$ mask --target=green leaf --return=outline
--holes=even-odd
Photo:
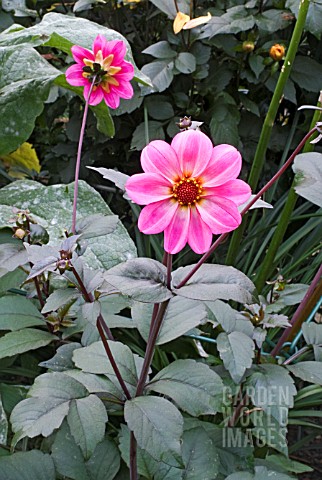
[[[136,128],[133,134],[131,145],[131,150],[136,150],[140,151],[147,145],[145,129],[145,122],[141,122]],[[165,136],[162,123],[157,121],[148,121],[149,141],[156,140],[164,140]]]
[[[117,289],[121,293],[128,296],[134,300],[150,303],[159,303],[171,298],[173,293],[166,288],[166,268],[159,262],[153,259],[141,258],[129,260],[126,262],[116,266],[107,271],[104,276],[107,282]]]
[[[66,288],[64,289],[57,289],[47,298],[46,303],[42,310],[43,314],[57,310],[61,307],[67,304],[72,300],[76,300],[81,295],[76,288]]]
[[[92,480],[113,480],[115,476],[119,470],[120,466],[120,455],[116,446],[114,442],[107,437],[106,437],[103,442],[99,443],[96,448],[93,454],[86,464],[87,469],[89,472]]]
[[[231,102],[227,102],[226,96],[220,95],[215,102],[212,117],[209,124],[212,140],[216,145],[226,143],[237,147],[239,143],[238,125],[240,120],[240,115],[237,106]]]
[[[282,455],[269,455],[264,459],[256,459],[257,464],[271,468],[277,469],[281,471],[286,473],[290,472],[295,473],[301,473],[310,472],[314,470],[307,465],[294,460],[292,460]]]
[[[148,79],[139,71],[135,65],[129,44],[125,38],[118,32],[103,26],[82,18],[52,12],[47,14],[43,17],[41,22],[31,27],[17,31],[10,32],[5,32],[0,35],[0,45],[20,45],[27,43],[34,45],[34,46],[45,45],[61,50],[69,54],[71,47],[75,44],[92,50],[92,43],[98,34],[102,34],[108,41],[117,40],[122,40],[127,45],[127,52],[124,58],[134,65],[135,73],[135,79],[146,85],[149,85]]]
[[[161,327],[156,344],[159,345],[169,342],[183,335],[205,321],[207,317],[207,312],[204,303],[176,296],[170,299]],[[147,341],[149,333],[152,313],[154,305],[134,302],[132,309],[132,317],[142,337]],[[189,316],[187,316],[187,311],[189,311]]]
[[[317,324],[313,322],[314,323],[303,323],[302,328],[303,335],[305,340],[308,345],[322,345],[322,326],[321,324]]]
[[[229,372],[234,382],[238,384],[241,380],[247,368],[250,368],[252,364],[252,359],[254,356],[254,350],[255,346],[253,341],[247,336],[241,332],[232,332],[228,334],[224,333],[220,333],[217,338],[217,346],[220,356],[223,361],[225,367]]]
[[[6,295],[0,298],[0,330],[7,330],[14,331],[23,329],[27,327],[38,326],[44,326],[45,322],[43,317],[33,303],[28,299],[19,295]]]
[[[43,331],[31,328],[27,328],[22,331],[24,332],[18,331],[10,332],[0,338],[0,359],[2,358],[9,357],[32,350],[35,350],[51,343],[52,341],[57,340],[56,336],[48,332]]]
[[[310,152],[297,155],[292,167],[295,174],[296,175],[295,180],[296,181],[295,188],[296,193],[315,204],[322,207],[322,154],[317,152]]]
[[[217,447],[211,438],[204,429],[200,427],[197,427],[184,432],[182,450],[182,456],[185,466],[184,474],[183,478],[189,480],[213,480],[217,476],[219,469],[219,457]]]
[[[228,300],[233,300],[242,303],[251,303],[255,287],[245,274],[232,267],[228,267],[223,265],[207,264],[203,264],[188,282],[180,289],[176,288],[179,284],[188,274],[194,267],[194,265],[187,266],[179,269],[173,272],[173,279],[174,291],[177,295],[198,300],[206,300],[213,301],[217,299]]]
[[[4,409],[1,397],[1,393],[0,395],[0,445],[5,445],[7,444],[8,426],[8,422],[6,413]]]
[[[32,216],[36,217],[38,222],[48,231],[50,238],[50,245],[56,244],[65,239],[64,229],[71,225],[71,215],[73,202],[74,184],[66,185],[54,185],[47,187],[33,181],[22,180],[12,183],[0,190],[0,205],[7,205],[30,210]],[[86,240],[89,247],[82,258],[92,269],[109,268],[125,260],[136,256],[135,246],[123,225],[119,222],[113,233]],[[78,196],[78,220],[96,214],[112,215],[111,211],[102,198],[95,190],[84,182],[80,180]],[[12,209],[7,212],[8,218],[12,215]]]
[[[29,46],[22,46],[18,48],[14,47],[0,47],[0,62],[2,66],[0,73],[0,107],[1,111],[0,126],[0,155],[5,155],[15,150],[25,141],[29,138],[33,130],[36,118],[39,116],[43,109],[44,103],[48,96],[51,83],[58,76],[60,72],[43,59],[36,51]],[[20,68],[23,63],[24,68]]]
[[[55,372],[53,373],[47,373],[37,377],[34,384],[31,388],[28,395],[30,397],[17,404],[13,410],[11,416],[12,429],[16,434],[14,440],[15,445],[21,439],[27,436],[31,438],[40,435],[46,437],[50,435],[54,430],[60,426],[63,420],[68,413],[71,400],[84,397],[88,395],[87,391],[81,383],[62,373]]]
[[[71,433],[77,445],[81,448],[84,458],[87,459],[92,455],[97,445],[104,439],[105,429],[105,425],[108,419],[107,417],[106,410],[102,401],[97,396],[92,394],[84,398],[72,400],[67,418]]]
[[[270,304],[266,306],[266,312],[268,313],[277,312],[281,311],[284,307],[298,304],[301,302],[309,287],[308,285],[304,284],[290,284],[285,286],[284,290],[279,291],[277,300]]]
[[[87,373],[81,371],[76,369],[64,371],[65,375],[70,376],[82,384],[83,384],[89,393],[107,393],[114,398],[119,400],[123,400],[123,394],[120,390],[120,386],[118,389],[110,379],[104,376]]]
[[[164,13],[168,15],[168,17],[172,19],[175,18],[177,12],[175,3],[164,1],[166,0],[151,0],[151,4],[152,3]],[[187,14],[189,14],[189,1],[187,0],[177,0],[177,5],[180,12]]]
[[[223,398],[223,383],[220,377],[206,365],[195,361],[187,359],[188,360],[177,360],[159,372],[147,386],[147,390],[152,390],[172,398],[179,408],[194,416],[205,415],[210,414],[214,415],[221,409]]]
[[[196,68],[196,59],[193,54],[192,54],[188,52],[180,52],[178,56],[175,61],[175,66],[178,71],[185,74],[190,74],[194,72]]]
[[[304,361],[293,365],[288,365],[287,367],[291,372],[295,376],[300,378],[305,381],[311,383],[322,385],[322,362],[308,361]]]
[[[264,410],[267,415],[274,418],[281,426],[287,425],[288,409],[294,406],[293,398],[296,394],[296,389],[292,378],[284,367],[278,365],[268,364],[253,366],[253,371],[247,380],[247,393],[252,400],[254,405]]]
[[[308,56],[303,56],[299,55],[295,58],[290,77],[291,79],[301,87],[301,88],[310,92],[319,92],[321,87],[319,80],[322,75],[322,65],[317,62]],[[308,71],[310,73],[308,76]]]
[[[238,5],[227,9],[226,13],[219,16],[215,16],[206,24],[200,37],[203,38],[213,37],[214,35],[225,34],[234,34],[246,31],[253,28],[255,22],[253,16],[248,14],[248,12],[244,5]]]
[[[269,470],[263,466],[256,466],[254,474],[249,472],[239,472],[228,476],[225,480],[294,480],[294,477],[271,470]]]
[[[66,370],[73,368],[74,365],[72,361],[72,356],[75,349],[82,347],[80,343],[72,342],[67,344],[59,346],[55,355],[51,359],[41,362],[38,366],[49,369],[53,371],[58,371],[58,372]]]
[[[269,9],[264,12],[256,17],[256,23],[260,31],[266,34],[268,33],[271,34],[275,33],[277,31],[288,27],[292,21],[292,18],[287,17],[284,12],[280,9]]]
[[[166,120],[172,118],[174,115],[174,111],[172,106],[170,102],[168,101],[166,96],[162,95],[152,95],[147,97],[145,101],[148,109],[148,113],[151,118],[158,120]],[[150,128],[149,129],[149,137],[150,135]],[[149,126],[150,127],[150,123]]]
[[[101,341],[90,344],[90,346],[75,350],[73,355],[73,359],[76,366],[85,372],[99,374],[105,374],[114,384],[118,388],[120,388],[112,366],[107,357],[105,350]],[[135,358],[129,347],[119,342],[112,341],[108,341],[109,346],[123,379],[125,382],[131,394],[135,394],[138,378],[137,369],[136,367]]]
[[[25,249],[22,244],[18,243],[14,244],[5,243],[0,245],[0,266],[1,264],[0,276],[4,275],[8,271],[10,272],[14,270],[19,266],[26,264],[28,259],[27,257],[27,253]],[[12,210],[11,215],[12,217]]]
[[[58,473],[73,480],[95,480],[90,478],[89,474],[86,467],[84,458],[82,454],[81,449],[77,446],[66,421],[65,420],[56,435],[52,447],[52,458]]]
[[[181,480],[182,478],[183,470],[168,465],[160,461],[156,461],[148,452],[143,450],[137,445],[137,466],[139,474],[151,480]],[[121,433],[119,439],[119,447],[123,459],[129,467],[130,461],[130,431],[125,425],[121,425]]]
[[[141,396],[125,402],[124,416],[129,429],[133,432],[139,446],[150,454],[155,460],[163,462],[171,466],[178,467],[182,466],[180,441],[183,430],[183,419],[176,407],[164,398],[148,396],[150,397]]]
[[[251,322],[242,315],[227,304],[220,300],[216,300],[215,302],[206,302],[207,307],[211,310],[211,312],[214,316],[216,321],[220,324],[226,333],[230,333],[236,331],[242,332],[248,336],[252,338],[254,330],[254,327]]]
[[[151,55],[152,56],[156,58],[163,59],[173,58],[177,56],[177,53],[173,50],[172,49],[168,41],[160,41],[156,43],[151,45],[144,50],[143,49],[142,53]]]
[[[50,455],[41,452],[37,450],[33,450],[26,452],[21,452],[15,453],[9,456],[0,457],[0,480],[55,480],[56,478],[54,465]]]
[[[173,79],[173,73],[174,61],[169,61],[164,60],[160,61],[154,61],[143,66],[141,70],[143,74],[147,76],[150,79],[154,89],[157,91],[161,92],[167,89],[170,85]]]

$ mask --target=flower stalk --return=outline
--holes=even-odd
[[[265,160],[268,146],[277,112],[281,101],[286,83],[289,77],[298,48],[304,28],[310,1],[308,0],[302,0],[300,4],[298,16],[283,65],[279,77],[262,129],[258,145],[255,154],[253,163],[248,180],[249,184],[254,191],[256,189]],[[239,248],[241,238],[246,227],[245,220],[240,227],[234,233],[231,240],[227,256],[226,263],[231,266],[234,262]]]

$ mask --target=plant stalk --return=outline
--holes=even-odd
[[[272,130],[278,109],[283,96],[283,92],[287,81],[289,77],[304,28],[310,1],[311,0],[301,0],[299,8],[298,16],[289,45],[284,63],[282,67],[268,111],[266,115],[257,147],[249,177],[248,182],[252,189],[255,190],[266,158],[266,154]],[[241,242],[241,238],[246,227],[245,220],[240,227],[235,231],[231,240],[225,264],[232,265],[234,262]]]
[[[94,76],[91,85],[88,96],[85,102],[85,106],[83,116],[78,145],[77,156],[75,169],[74,190],[73,206],[72,219],[72,233],[75,234],[76,232],[76,223],[77,207],[78,191],[79,175],[80,169],[82,148],[85,131],[86,124],[90,97],[96,80],[96,76]]]

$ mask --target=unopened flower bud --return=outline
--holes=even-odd
[[[285,48],[284,46],[279,44],[276,44],[272,46],[269,53],[270,56],[273,60],[278,61],[282,60],[285,54]]]
[[[255,48],[255,46],[254,42],[247,40],[243,42],[242,46],[242,50],[247,53],[248,53],[252,52]]]
[[[21,228],[17,228],[15,231],[13,236],[21,240],[27,235],[27,232]]]
[[[185,130],[189,129],[190,126],[191,128],[192,122],[191,117],[186,116],[184,117],[179,119],[181,120],[177,123],[176,124],[180,129]]]

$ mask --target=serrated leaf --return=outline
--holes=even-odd
[[[120,387],[111,364],[108,359],[102,343],[101,341],[90,344],[90,346],[75,350],[73,355],[73,359],[77,367],[88,373],[105,374],[114,384],[118,389]],[[138,378],[137,371],[135,362],[135,358],[129,347],[119,342],[112,341],[108,341],[112,353],[123,379],[127,386],[131,394],[135,394]]]
[[[183,419],[180,413],[173,404],[164,398],[148,396],[148,397],[142,396],[125,401],[124,415],[128,426],[134,434],[139,446],[150,454],[155,460],[163,462],[175,467],[179,467],[182,465],[180,440],[183,430]]]
[[[294,365],[288,365],[287,368],[297,377],[307,382],[322,385],[322,362],[308,361],[303,361]]]
[[[295,190],[297,194],[317,205],[322,207],[322,154],[317,152],[310,152],[297,155],[295,159],[292,167],[295,174]]]
[[[45,454],[38,450],[32,450],[27,452],[18,452],[8,456],[0,457],[0,480],[55,480],[56,478],[54,465],[50,455]]]
[[[0,298],[0,330],[6,330],[15,331],[34,326],[44,326],[45,322],[43,317],[33,303],[28,299],[19,295],[6,295]]]
[[[198,300],[206,300],[213,301],[217,299],[226,300],[233,300],[242,303],[250,303],[253,297],[252,295],[255,289],[254,285],[245,274],[232,267],[228,267],[223,265],[207,264],[203,264],[187,283],[179,289],[177,287],[180,283],[188,274],[195,265],[180,268],[173,273],[173,278],[174,291],[177,295]]]
[[[151,259],[143,258],[129,260],[107,271],[104,276],[107,282],[117,289],[121,293],[128,296],[134,300],[150,303],[159,303],[172,298],[172,292],[166,288],[166,269],[161,263]]]
[[[223,398],[223,383],[220,377],[206,365],[195,361],[187,359],[188,360],[177,360],[159,372],[147,386],[147,390],[152,390],[172,398],[179,408],[194,416],[210,414],[214,415],[221,409]]]
[[[207,316],[207,312],[204,303],[177,296],[170,299],[161,327],[156,344],[159,345],[169,342],[183,335],[206,320]],[[153,305],[144,303],[134,302],[132,309],[132,317],[142,337],[147,341],[149,333],[152,313],[153,309]],[[189,316],[187,316],[187,311],[189,311]]]
[[[80,292],[75,288],[67,288],[63,289],[58,289],[53,292],[47,299],[45,305],[42,310],[42,313],[46,313],[58,310],[61,307],[68,303],[72,300],[76,300],[80,296]]]
[[[107,437],[106,437],[103,442],[99,443],[96,448],[93,454],[86,464],[87,469],[89,472],[92,480],[113,480],[115,476],[119,470],[120,466],[120,455],[116,446],[114,442]]]
[[[51,359],[41,362],[39,366],[55,371],[59,372],[73,368],[74,364],[73,365],[72,359],[73,351],[78,348],[82,347],[80,343],[72,342],[67,344],[59,346],[55,354]]]
[[[102,401],[97,396],[92,394],[84,398],[72,400],[67,418],[71,433],[76,443],[81,449],[85,459],[88,459],[93,453],[98,444],[104,439],[105,429],[105,425],[108,419],[107,417],[106,410]]]
[[[73,200],[74,185],[54,185],[46,187],[37,182],[24,180],[12,183],[0,190],[0,204],[14,206],[18,208],[28,208],[33,216],[37,216],[37,221],[48,231],[50,239],[49,245],[39,247],[42,258],[44,248],[50,251],[51,245],[57,245],[66,238],[63,230],[71,225],[71,215]],[[82,258],[93,269],[108,268],[136,255],[135,246],[123,225],[119,222],[116,228],[112,233],[87,240],[88,248]],[[78,196],[78,220],[95,214],[112,215],[111,211],[102,198],[95,190],[84,182],[80,180]],[[12,210],[8,208],[8,218],[12,217]],[[32,246],[34,250],[38,246]]]
[[[43,331],[31,328],[25,328],[23,332],[19,331],[10,332],[0,338],[0,359],[2,358],[9,357],[32,350],[35,350],[49,344],[53,341],[58,339],[56,336],[48,332]]]
[[[217,447],[211,438],[202,427],[197,427],[184,432],[182,450],[182,456],[185,466],[183,478],[189,480],[212,480],[217,477],[219,470],[219,466],[220,462]]]
[[[250,368],[252,364],[252,359],[254,356],[254,350],[255,346],[253,341],[247,336],[241,332],[232,332],[228,334],[224,333],[220,333],[217,338],[217,347],[221,358],[226,368],[229,372],[234,382],[238,384],[241,380],[247,368]]]

